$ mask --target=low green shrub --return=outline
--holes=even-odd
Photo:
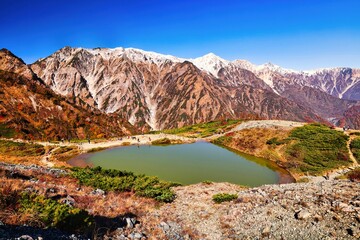
[[[209,185],[213,184],[213,182],[209,180],[205,180],[201,182],[204,184]]]
[[[6,140],[0,140],[0,154],[5,154],[11,156],[39,156],[45,154],[45,149],[42,145],[29,143],[19,142],[10,141]]]
[[[187,137],[207,137],[213,135],[217,133],[221,133],[225,132],[229,130],[241,122],[241,120],[236,120],[231,119],[227,120],[217,121],[213,121],[182,127],[180,128],[163,130],[162,132],[169,134],[173,134],[186,135],[184,136],[190,135],[192,135]],[[159,133],[159,131],[155,132],[154,131],[150,133]]]
[[[231,134],[227,134],[224,136],[222,136],[211,141],[212,143],[220,145],[226,145],[231,142],[233,138],[231,137],[234,136],[230,133]]]
[[[72,151],[73,150],[78,148],[74,146],[62,146],[60,147],[53,152],[53,154],[61,154]]]
[[[65,204],[62,204],[54,200],[45,198],[44,196],[33,194],[24,193],[20,200],[20,211],[26,214],[29,214],[33,216],[33,218],[40,220],[46,227],[55,227],[67,231],[84,231],[88,229],[92,226],[94,222],[93,217],[89,215],[86,211],[78,208],[74,208],[69,206]]]
[[[358,163],[360,163],[360,138],[356,138],[354,139],[353,139],[350,145],[351,150]]]
[[[72,176],[78,179],[79,183],[83,185],[90,186],[95,188],[99,188],[106,191],[134,191],[137,195],[146,197],[153,198],[158,201],[165,202],[172,202],[175,198],[175,194],[170,188],[174,186],[178,186],[179,184],[170,182],[162,181],[157,178],[157,177],[141,175],[137,175],[131,172],[111,169],[102,169],[103,168],[99,167],[94,168],[72,168]]]
[[[356,180],[356,182],[360,182],[360,168],[356,168],[358,169],[355,169],[348,173],[347,174],[348,179],[355,182]]]
[[[213,195],[212,200],[216,203],[220,203],[228,201],[230,201],[234,200],[238,198],[238,195],[236,194],[222,193],[217,194]]]
[[[15,136],[16,132],[14,129],[9,128],[5,125],[4,124],[0,124],[0,137],[7,138],[13,138]]]
[[[162,139],[155,140],[151,142],[153,146],[154,145],[167,145],[171,144],[171,140],[167,138],[160,138]]]
[[[92,153],[102,151],[106,149],[105,147],[96,147],[98,148],[93,148],[88,150],[87,153]]]
[[[266,144],[271,145],[281,145],[286,143],[288,141],[284,139],[280,140],[276,137],[275,137],[273,138],[272,138],[266,141]]]
[[[293,170],[298,170],[301,172],[307,172],[311,174],[320,174],[324,171],[348,165],[350,164],[350,159],[348,154],[347,145],[348,136],[341,132],[320,124],[311,124],[299,127],[291,131],[289,139],[291,142],[287,147],[286,151],[287,157],[293,165]]]

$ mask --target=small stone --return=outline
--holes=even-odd
[[[323,217],[320,215],[316,214],[314,217],[314,219],[317,223],[318,222],[323,220]]]
[[[360,201],[355,201],[351,203],[352,205],[356,207],[360,207]]]
[[[342,209],[350,207],[349,206],[349,205],[342,202],[341,201],[338,205],[339,208]]]
[[[302,210],[300,211],[295,214],[295,218],[301,220],[303,220],[309,218],[311,216],[311,212],[310,214],[309,212],[305,210]]]
[[[128,218],[124,219],[126,220],[126,227],[130,229],[134,228],[136,223],[136,219],[134,218]]]
[[[21,240],[33,240],[33,238],[31,236],[27,235],[23,235],[18,239]]]
[[[266,237],[270,236],[271,230],[272,229],[268,226],[267,226],[263,229],[262,233],[262,237]]]
[[[143,234],[139,233],[135,233],[134,235],[134,239],[141,239],[143,236]]]
[[[91,193],[91,194],[96,195],[105,195],[105,191],[101,189],[95,189],[97,190],[93,190]]]
[[[342,209],[343,212],[351,213],[349,212],[353,212],[356,211],[352,208],[354,207],[349,206]]]
[[[170,227],[167,223],[163,222],[161,222],[160,225],[164,231],[168,231],[170,228]]]
[[[69,195],[64,199],[62,200],[62,204],[63,203],[69,206],[73,207],[75,204],[75,199],[73,198]]]

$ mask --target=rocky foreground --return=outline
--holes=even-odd
[[[318,183],[299,183],[279,185],[268,185],[256,188],[238,190],[238,186],[224,183],[212,184],[201,184],[174,188],[178,197],[172,204],[164,205],[158,212],[162,218],[169,220],[161,224],[169,239],[184,239],[178,231],[179,227],[186,231],[196,239],[360,239],[360,183],[332,180],[325,180]],[[219,192],[227,192],[232,193],[237,192],[239,198],[232,202],[216,204],[212,201],[212,196]]]
[[[4,193],[10,186],[14,189],[32,192],[56,199],[68,205],[83,209],[95,216],[96,223],[103,226],[91,235],[83,236],[77,234],[61,232],[55,229],[49,229],[45,230],[40,227],[32,227],[31,223],[19,222],[25,216],[11,214],[4,209],[0,209],[0,239],[12,239],[22,237],[26,239],[86,239],[90,238],[99,239],[360,239],[360,183],[347,180],[325,180],[315,183],[298,183],[279,185],[267,185],[255,188],[247,188],[227,183],[200,183],[195,185],[174,187],[177,197],[174,202],[165,204],[157,203],[153,200],[139,197],[131,193],[116,193],[81,186],[63,170],[22,165],[0,164],[1,174],[0,190]],[[212,201],[213,194],[226,193],[237,194],[237,200],[217,204]],[[8,223],[12,218],[14,223]]]

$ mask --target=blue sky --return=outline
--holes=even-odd
[[[7,48],[28,63],[47,56],[65,46],[94,48],[92,47],[133,47],[186,58],[193,58],[212,52],[226,59],[246,59],[257,64],[271,62],[289,68],[300,70],[337,66],[360,67],[360,0],[311,0],[253,0],[243,1],[228,0],[216,1],[184,0],[180,1],[152,0],[143,1],[131,0],[122,0],[83,1],[69,0],[48,1],[0,0],[1,7],[0,22],[0,48]]]

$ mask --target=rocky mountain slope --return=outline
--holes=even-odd
[[[107,115],[92,107],[80,99],[76,97],[66,99],[50,90],[23,61],[15,56],[7,50],[3,49],[0,52],[0,133],[1,137],[10,137],[30,139],[41,139],[46,140],[94,137],[109,137],[119,135],[123,135],[133,129],[131,125],[118,116],[114,115]]]
[[[176,127],[223,118],[251,118],[284,119],[302,121],[323,121],[320,117],[309,108],[281,96],[276,93],[262,80],[250,71],[235,66],[225,71],[224,68],[228,62],[210,54],[201,58],[187,60],[131,48],[99,49],[89,49],[65,47],[46,58],[38,61],[31,65],[31,69],[50,87],[56,92],[67,97],[78,97],[87,103],[107,113],[117,113],[121,115],[131,123],[138,125],[148,125],[153,129],[160,129]],[[214,76],[219,71],[223,71],[222,77]],[[211,65],[211,70],[206,70]]]
[[[218,60],[207,61],[208,57],[203,59],[210,64],[202,65],[203,69],[208,72],[212,71],[211,63],[222,61],[212,66],[220,66],[216,70],[215,76],[227,82],[242,82],[258,88],[266,89],[270,89],[279,95],[310,109],[315,113],[330,122],[337,125],[346,124],[354,128],[359,128],[360,126],[345,116],[345,112],[354,106],[359,106],[360,69],[342,68],[324,69],[313,71],[301,72],[289,69],[285,69],[271,63],[267,63],[262,65],[257,66],[245,60],[238,60],[231,62],[212,56]],[[238,69],[243,71],[247,70],[253,74],[257,79],[253,79],[250,81],[246,81],[242,73]],[[352,119],[359,119],[359,114],[352,115]]]

